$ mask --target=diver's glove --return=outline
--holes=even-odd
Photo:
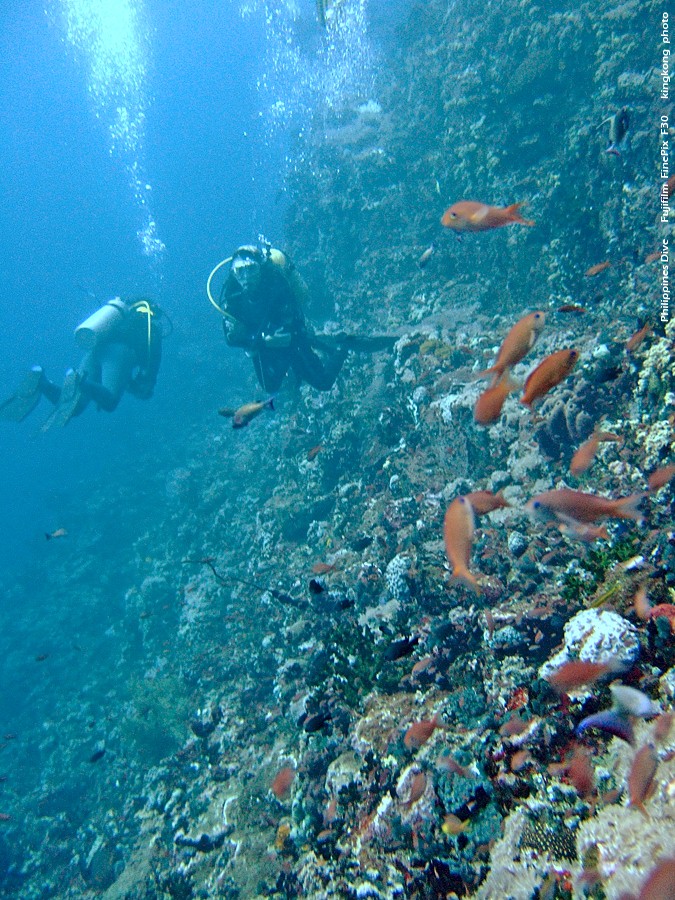
[[[237,347],[249,350],[256,349],[261,340],[261,336],[242,323],[237,322],[229,326],[226,330],[226,340],[229,346]]]
[[[284,331],[283,328],[279,328],[273,334],[267,334],[263,333],[261,337],[261,346],[274,349],[280,349],[287,348],[291,345],[292,337],[290,333]]]

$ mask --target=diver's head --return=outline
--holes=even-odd
[[[240,291],[248,293],[256,290],[261,280],[261,270],[262,256],[258,248],[251,246],[244,246],[237,250],[233,257],[230,274],[233,281]]]

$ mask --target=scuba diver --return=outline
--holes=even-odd
[[[316,335],[310,330],[302,311],[302,304],[307,295],[307,288],[289,258],[279,250],[266,245],[262,249],[254,246],[242,246],[230,257],[218,264],[208,277],[207,288],[209,299],[224,317],[223,325],[227,342],[230,346],[243,348],[252,359],[258,382],[267,393],[276,393],[288,371],[292,369],[298,379],[321,391],[329,390],[333,385],[350,349],[359,349],[348,335]],[[220,302],[216,303],[211,294],[211,281],[216,272],[229,263],[230,267],[220,295]]]
[[[158,321],[162,314],[159,308],[145,299],[126,301],[118,297],[110,300],[75,329],[75,338],[79,346],[87,351],[78,368],[67,370],[62,387],[48,380],[41,366],[32,366],[15,393],[0,405],[0,419],[19,422],[30,414],[44,395],[55,408],[42,427],[43,432],[55,425],[64,426],[75,416],[80,415],[91,401],[107,412],[114,412],[125,390],[142,400],[152,396],[161,359],[162,328]]]

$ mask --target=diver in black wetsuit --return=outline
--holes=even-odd
[[[266,392],[273,393],[279,389],[290,368],[300,380],[319,390],[326,391],[333,386],[349,350],[349,338],[345,336],[343,341],[317,336],[310,330],[302,312],[302,303],[306,294],[306,287],[288,257],[280,251],[270,247],[262,249],[252,246],[242,246],[231,257],[229,273],[220,296],[220,309],[224,316],[224,331],[229,345],[243,348],[252,359],[258,381]]]
[[[72,418],[81,414],[92,400],[99,408],[109,412],[114,412],[125,390],[140,399],[148,399],[152,396],[161,360],[162,328],[158,321],[161,314],[159,308],[145,299],[130,302],[115,298],[106,303],[75,330],[77,343],[87,351],[77,369],[69,369],[61,387],[47,379],[41,366],[35,366],[27,373],[17,391],[0,406],[0,418],[12,421],[23,421],[38,404],[42,395],[56,407],[43,426],[43,431],[55,425],[65,425]]]

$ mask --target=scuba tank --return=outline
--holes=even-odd
[[[85,320],[75,329],[75,338],[78,345],[85,350],[92,350],[101,337],[111,332],[115,327],[121,323],[126,313],[126,304],[119,298],[113,298]]]

